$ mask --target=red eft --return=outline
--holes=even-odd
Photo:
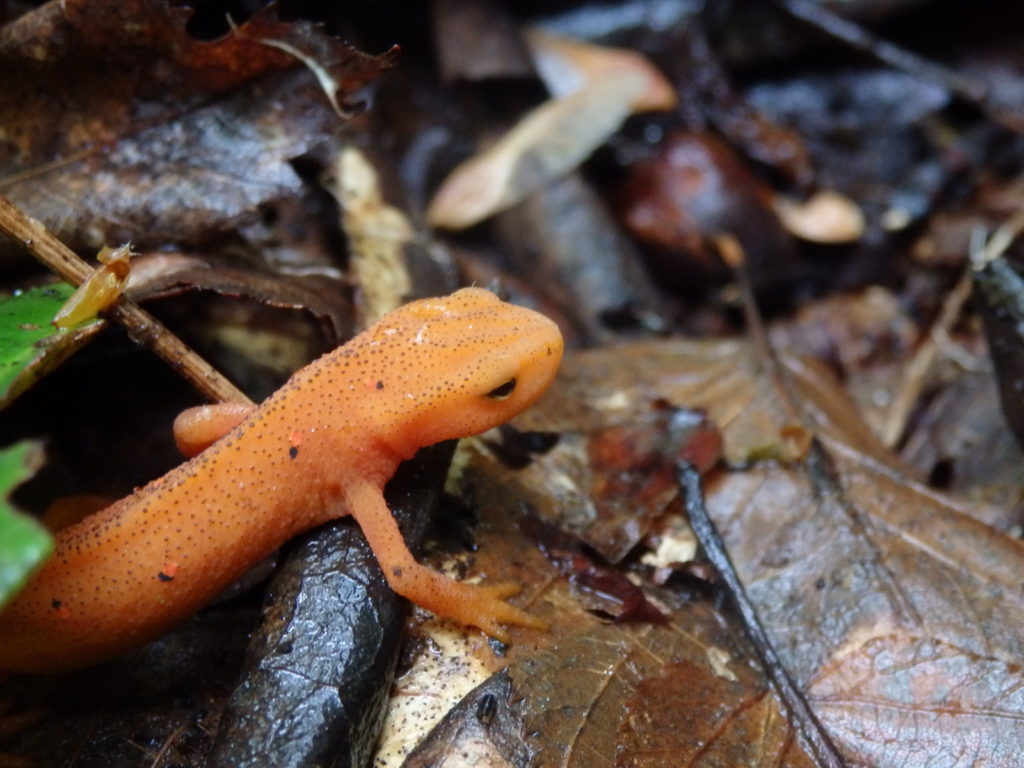
[[[538,399],[552,381],[562,355],[563,341],[556,324],[534,311],[504,303],[484,289],[465,288],[447,297],[416,301],[399,308],[341,347],[300,370],[280,389],[202,453],[120,501],[56,533],[55,553],[0,616],[0,669],[9,672],[52,672],[89,665],[148,641],[197,611],[247,570],[293,536],[329,520],[351,514],[364,532],[392,589],[419,605],[502,639],[501,623],[542,627],[535,618],[503,601],[518,590],[514,584],[473,585],[455,581],[417,562],[407,548],[381,492],[399,464],[423,447],[443,440],[477,434],[506,421]]]

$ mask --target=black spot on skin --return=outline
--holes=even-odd
[[[289,455],[290,459],[295,459],[298,454],[298,446],[291,446],[289,449]]]
[[[53,600],[52,598],[51,604],[52,608],[56,610],[59,609],[62,605],[62,601],[58,599],[54,598]]]
[[[402,575],[402,569],[403,568],[396,566],[392,568],[392,572],[395,577],[401,577]]]
[[[162,571],[158,573],[157,578],[162,582],[168,582],[172,581],[174,577],[166,574]]]
[[[376,388],[377,390],[381,390],[385,387],[383,381],[379,380],[376,383]]]

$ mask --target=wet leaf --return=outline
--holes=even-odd
[[[967,370],[939,393],[917,417],[899,455],[931,486],[972,501],[972,513],[977,519],[1008,532],[1020,523],[1024,509],[1024,492],[1020,480],[1020,468],[1024,463],[1024,452],[1008,427],[1000,405],[998,394],[991,369]]]
[[[51,325],[52,320],[74,291],[71,286],[62,283],[28,290],[0,300],[0,408],[4,407],[45,375],[53,370],[106,325],[104,321],[94,320],[74,329],[58,330]]]
[[[653,405],[648,412],[633,413],[631,419],[579,425],[559,432],[557,444],[524,466],[499,464],[491,469],[491,478],[502,487],[515,487],[525,503],[531,504],[535,515],[578,537],[612,563],[617,563],[650,532],[653,522],[662,516],[677,492],[673,469],[677,451],[707,470],[720,456],[721,439],[714,427],[703,420],[700,414],[678,412]]]
[[[133,0],[129,2],[51,2],[3,27],[0,37],[0,71],[7,86],[0,95],[0,120],[10,138],[0,149],[0,192],[44,223],[71,247],[98,247],[105,242],[193,242],[227,230],[255,215],[258,205],[300,191],[301,183],[287,161],[303,152],[339,120],[317,82],[294,54],[297,50],[342,83],[344,98],[394,62],[394,57],[369,57],[306,22],[280,22],[273,9],[265,10],[217,41],[199,41],[185,31],[190,11],[159,0]],[[59,98],[39,99],[38,93],[59,94]],[[293,52],[271,45],[284,42]]]
[[[785,665],[849,760],[875,766],[895,766],[936,754],[935,702],[953,690],[964,690],[943,713],[946,766],[970,765],[967,755],[983,755],[1001,765],[1003,756],[1024,745],[1016,720],[1001,713],[1019,711],[1015,693],[1024,682],[1018,661],[1024,651],[1024,601],[1019,576],[1024,566],[1024,545],[973,519],[971,504],[936,493],[913,481],[865,429],[833,380],[819,367],[784,355],[777,370],[768,362],[756,364],[750,347],[735,342],[671,342],[639,344],[582,354],[566,363],[562,388],[519,422],[544,419],[549,425],[582,415],[595,420],[637,411],[653,395],[681,405],[702,405],[722,428],[727,454],[739,459],[767,441],[782,446],[781,431],[791,423],[810,423],[820,442],[804,457],[790,456],[786,463],[766,462],[708,477],[708,506],[757,611]],[[927,675],[900,666],[939,655]],[[838,694],[855,681],[868,696]],[[924,730],[917,723],[923,718],[932,724]]]
[[[868,765],[897,765],[890,742],[883,734],[913,734],[913,740],[903,741],[904,759],[911,764],[936,763],[935,756],[943,755],[942,765],[977,765],[981,759],[988,765],[1015,765],[1021,756],[1021,736],[1013,724],[1024,710],[1024,698],[1020,663],[985,656],[927,637],[900,634],[876,636],[847,651],[822,670],[813,684],[816,709],[841,742],[859,745],[858,758]]]
[[[708,667],[688,662],[668,661],[659,673],[639,682],[636,693],[626,701],[627,714],[619,728],[615,768],[652,768],[685,765],[695,767],[778,765],[812,767],[815,761],[794,742],[792,730],[777,703],[765,689],[712,673]]]
[[[734,465],[743,465],[756,458],[774,457],[786,460],[793,458],[783,434],[784,427],[797,425],[797,413],[783,407],[780,391],[765,379],[765,368],[754,359],[746,342],[731,340],[667,340],[615,345],[602,349],[579,352],[562,366],[556,390],[513,422],[519,429],[547,431],[574,430],[579,424],[591,429],[637,418],[650,411],[652,400],[660,399],[681,408],[703,409],[722,434],[724,459]],[[786,364],[798,371],[794,378],[814,426],[829,434],[839,434],[869,455],[888,458],[892,456],[863,424],[857,412],[823,366],[810,360],[786,357]]]
[[[655,768],[661,766],[813,766],[774,698],[750,667],[738,661],[729,639],[715,628],[708,606],[691,605],[677,611],[672,625],[627,628],[600,627],[567,639],[552,649],[515,662],[509,669],[517,702],[522,711],[523,731],[537,766],[583,766],[611,764],[625,768]]]
[[[770,205],[772,194],[770,188],[755,176],[751,167],[727,144],[710,132],[698,133],[677,133],[668,136],[654,155],[632,165],[620,196],[620,216],[629,230],[638,238],[660,248],[649,256],[660,277],[679,287],[692,286],[696,278],[721,277],[727,273],[711,243],[715,237],[727,233],[737,238],[744,248],[753,278],[758,285],[776,282],[795,267],[791,241]]]
[[[255,266],[243,268],[221,259],[172,254],[152,253],[135,259],[127,294],[135,301],[169,297],[197,291],[210,291],[224,296],[244,298],[271,307],[306,311],[316,319],[326,348],[331,348],[352,335],[351,302],[338,281],[326,277],[283,274]],[[305,363],[307,359],[298,359],[291,370]],[[258,325],[253,319],[249,325]]]

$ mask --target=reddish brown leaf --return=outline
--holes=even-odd
[[[524,468],[496,466],[491,470],[498,483],[522,489],[523,497],[541,518],[574,534],[613,564],[621,560],[648,532],[677,493],[673,470],[675,459],[689,460],[707,469],[719,458],[721,444],[717,431],[697,414],[681,414],[654,403],[647,403],[649,410],[631,413],[632,420],[622,419],[616,410],[602,412],[594,418],[582,418],[563,429],[556,446]]]
[[[813,766],[779,708],[750,667],[738,662],[728,639],[717,629],[706,606],[691,605],[678,612],[671,627],[598,628],[563,641],[558,647],[518,661],[509,668],[516,699],[524,717],[523,734],[535,753],[533,765],[578,767],[613,764],[622,768],[742,766]]]
[[[616,768],[717,768],[721,766],[773,765],[811,768],[815,763],[799,746],[773,698],[766,689],[714,674],[707,667],[687,662],[670,662],[659,673],[640,682],[635,693],[626,703],[627,712],[619,728],[618,748],[615,761]]]
[[[728,233],[739,239],[751,263],[755,280],[778,277],[779,266],[791,258],[791,243],[770,206],[772,194],[767,186],[756,177],[740,157],[726,144],[712,135],[676,133],[668,138],[656,155],[645,161],[634,164],[621,195],[623,221],[638,238],[660,246],[666,252],[655,254],[660,271],[674,283],[692,286],[698,276],[724,275],[724,269],[708,242],[717,235]]]

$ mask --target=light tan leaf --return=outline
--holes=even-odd
[[[538,106],[493,144],[456,167],[441,185],[427,209],[426,218],[432,226],[453,229],[464,229],[525,199],[532,192],[574,169],[613,134],[630,114],[638,111],[669,108],[675,104],[675,93],[661,74],[640,55],[619,49],[605,49],[537,33],[533,38],[535,49],[549,50],[572,71],[574,77],[555,76],[557,97]]]

